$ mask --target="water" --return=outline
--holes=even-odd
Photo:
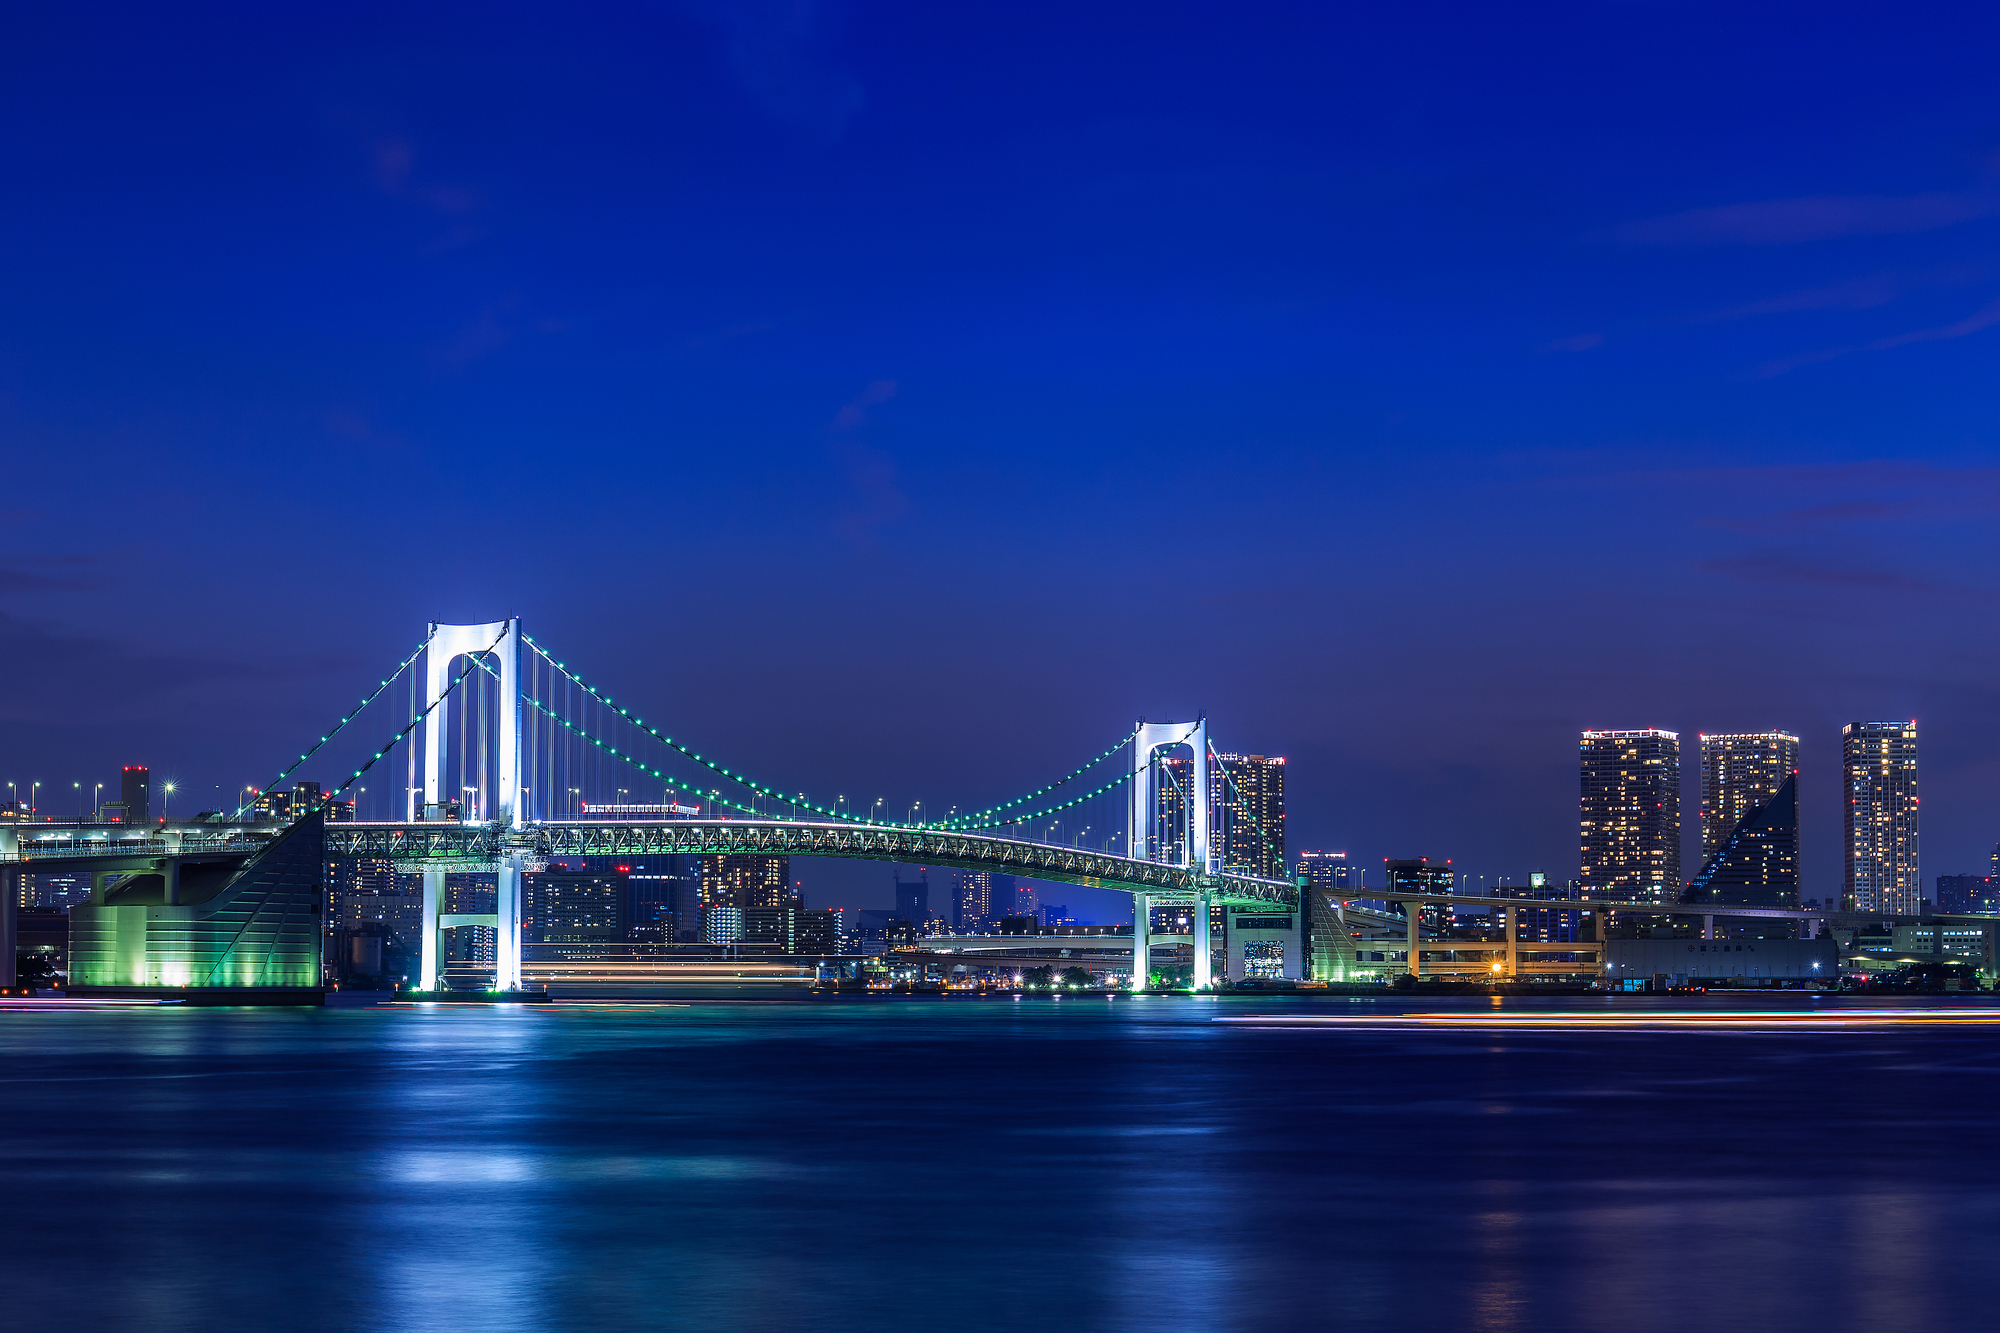
[[[666,1007],[0,1012],[9,1237],[0,1264],[10,1328],[172,1330],[884,1329],[1930,1329],[1984,1325],[2000,1218],[2000,1169],[1990,1145],[2000,1068],[2000,1028],[1940,1024],[1824,1031],[1508,1031],[1267,1028],[1214,1021],[1219,1014],[1492,1013],[1489,1007],[1232,1000],[846,999]]]

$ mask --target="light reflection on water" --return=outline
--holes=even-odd
[[[15,1326],[163,1330],[872,1329],[898,1324],[1135,1330],[1401,1328],[1681,1330],[1690,1327],[1936,1328],[1977,1319],[1986,1309],[1985,1255],[2000,1236],[2000,1165],[1969,1146],[1999,1091],[2000,1032],[1984,1024],[1868,1020],[1793,1032],[1777,1021],[1581,1028],[1511,1015],[1502,1043],[1445,1015],[1406,1025],[1218,1023],[1249,1008],[1158,1000],[1091,1005],[866,999],[805,1003],[602,1008],[0,1012],[0,1154],[18,1222],[0,1265]],[[1392,1015],[1398,1006],[1316,1006],[1263,997],[1255,1010],[1284,1017]]]

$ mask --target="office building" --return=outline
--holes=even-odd
[[[1529,943],[1569,943],[1581,939],[1581,911],[1556,908],[1520,908],[1515,911],[1516,940]],[[1573,881],[1567,884],[1551,883],[1544,872],[1531,872],[1527,885],[1496,885],[1491,892],[1496,897],[1522,898],[1552,902],[1575,901],[1581,897],[1581,885]]]
[[[1347,852],[1303,851],[1294,868],[1294,878],[1296,882],[1314,887],[1338,890],[1360,887],[1362,876],[1357,867],[1350,865]]]
[[[1936,876],[1934,901],[1937,911],[1948,914],[2000,914],[2000,880],[1990,876],[1958,875]]]
[[[800,899],[779,907],[747,909],[742,915],[740,942],[747,945],[766,945],[784,954],[828,955],[840,952],[840,913],[835,910],[807,910]]]
[[[576,870],[550,868],[534,876],[530,923],[533,940],[543,943],[591,943],[621,941],[627,938],[626,911],[629,885],[626,875],[616,869]]]
[[[724,904],[717,903],[705,905],[702,910],[702,942],[710,944],[733,944],[742,937],[744,909]]]
[[[1737,825],[1775,796],[1785,780],[1796,775],[1799,767],[1799,742],[1796,736],[1777,730],[1764,733],[1734,734],[1702,734],[1699,738],[1701,770],[1700,851],[1704,862],[1713,856]]]
[[[928,870],[923,870],[917,880],[905,881],[899,877],[894,880],[894,917],[920,926],[930,920]]]
[[[1394,892],[1433,893],[1450,894],[1454,892],[1455,874],[1449,860],[1433,863],[1426,857],[1400,860],[1384,859],[1385,881],[1388,890]],[[1448,903],[1422,906],[1422,927],[1440,935],[1446,934],[1452,922],[1452,909]],[[1419,905],[1388,903],[1388,910],[1406,913]]]
[[[1914,916],[1920,909],[1921,889],[1918,842],[1917,726],[1912,722],[1855,722],[1842,728],[1845,813],[1843,906],[1849,911]]]
[[[150,803],[150,772],[148,767],[140,765],[129,765],[122,768],[120,787],[120,802],[124,805],[126,812],[125,823],[150,823],[152,818]]]
[[[1671,903],[1681,891],[1680,755],[1677,733],[1651,729],[1583,732],[1580,744],[1582,879],[1587,895],[1625,901]]]
[[[1285,877],[1285,758],[1223,753],[1210,780],[1217,789],[1214,807],[1221,810],[1220,855],[1224,870],[1277,879]]]

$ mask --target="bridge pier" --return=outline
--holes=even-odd
[[[1192,924],[1193,952],[1193,989],[1199,993],[1212,989],[1211,895],[1204,890],[1196,895],[1195,918]]]
[[[1136,893],[1133,897],[1134,914],[1133,929],[1133,969],[1131,990],[1137,994],[1148,989],[1150,977],[1150,914],[1152,903],[1150,895]]]
[[[12,989],[17,983],[17,909],[24,885],[25,869],[16,867],[0,869],[0,989]],[[0,830],[0,854],[9,855],[18,854],[18,834],[13,830]]]
[[[1502,908],[1506,918],[1505,938],[1506,942],[1505,975],[1510,979],[1517,979],[1519,974],[1518,931],[1518,909],[1511,906]]]
[[[428,867],[423,870],[421,945],[418,990],[427,994],[436,992],[439,988],[441,935],[440,916],[445,879],[445,871]]]
[[[520,907],[524,857],[517,852],[508,855],[501,861],[497,874],[496,899],[496,969],[494,989],[503,992],[521,991]]]
[[[1407,919],[1407,972],[1414,979],[1421,979],[1420,940],[1420,923],[1422,906],[1421,902],[1412,900],[1405,903]]]

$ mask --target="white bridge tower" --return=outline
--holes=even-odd
[[[1211,823],[1209,749],[1205,718],[1185,723],[1139,723],[1134,734],[1128,856],[1189,866],[1204,876],[1220,873]],[[1174,782],[1171,773],[1153,760],[1160,749],[1182,745],[1192,748],[1192,762],[1182,802],[1188,816],[1186,842],[1159,827],[1161,781]],[[1193,987],[1199,992],[1211,987],[1211,894],[1205,889],[1197,893],[1192,915]],[[1145,990],[1149,977],[1151,895],[1134,893],[1134,990]]]

